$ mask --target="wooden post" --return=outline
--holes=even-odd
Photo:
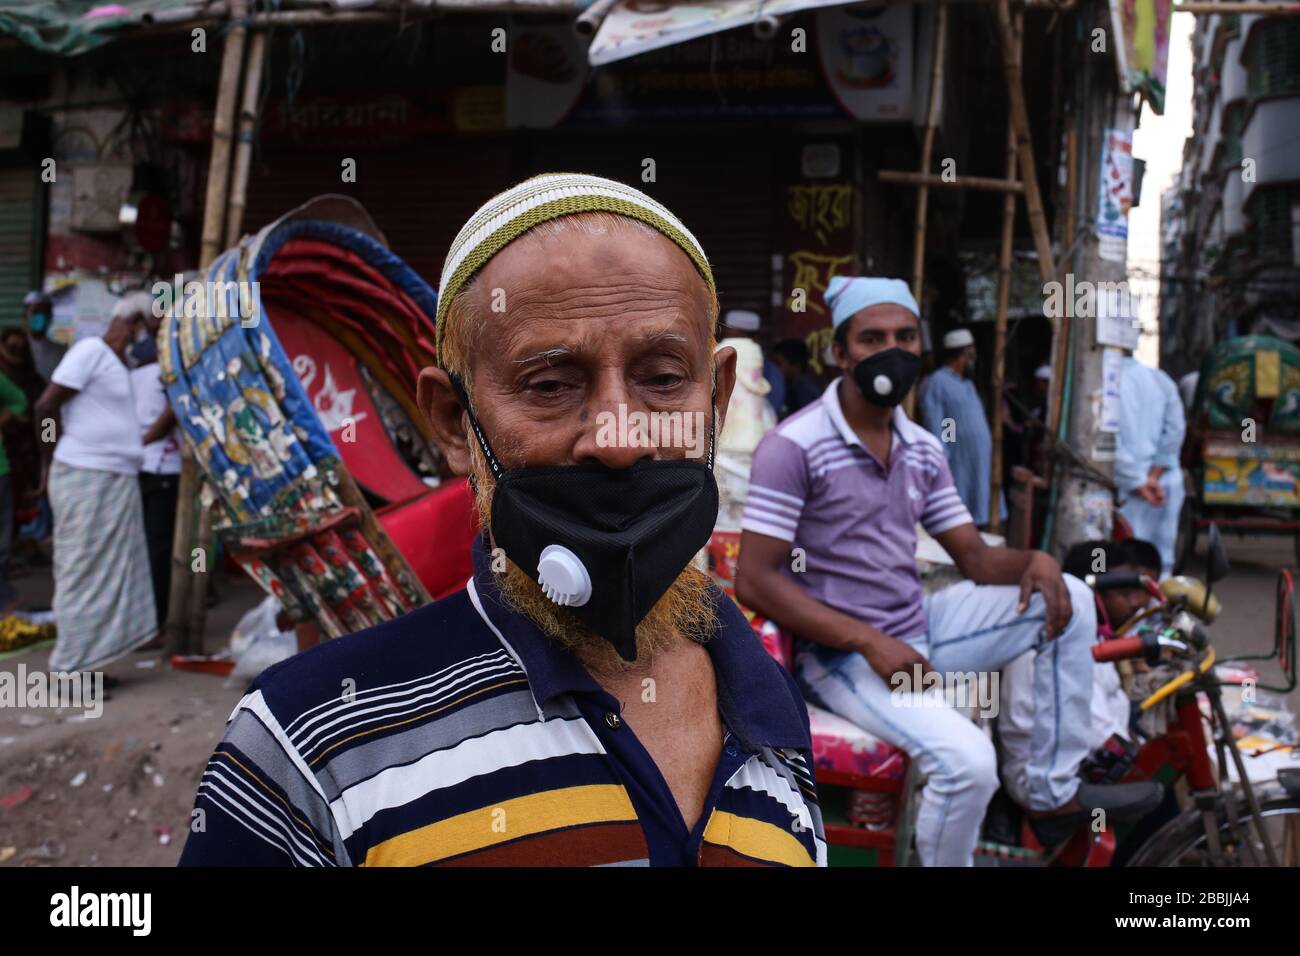
[[[1013,192],[1004,194],[1000,240],[996,310],[994,356],[992,374],[993,405],[992,412],[992,452],[990,518],[989,527],[995,534],[1001,531],[1000,506],[1003,484],[1003,391],[1005,383],[1005,352],[1009,298],[1011,279],[1016,201]],[[1005,168],[1005,179],[1012,180],[1016,177],[1017,145],[1014,127],[1008,122]],[[1019,61],[1023,42],[1022,35],[1023,13],[1017,10],[1015,21],[1016,44],[1014,52]]]
[[[253,138],[255,131],[267,33],[256,29],[250,38],[245,68],[242,101],[238,121],[238,140],[235,146],[225,236],[225,248],[233,247],[241,237]]]
[[[206,271],[220,252],[227,207],[233,121],[238,98],[246,31],[241,21],[247,12],[247,0],[234,0],[231,9],[233,25],[226,37],[218,83],[200,252],[200,281],[206,281]],[[195,591],[201,591],[197,601],[206,608],[206,575],[198,588],[191,566],[191,552],[195,544],[195,508],[202,482],[198,466],[188,449],[183,461],[179,487],[172,558],[173,572],[166,630],[167,653],[182,653],[202,643],[203,616],[198,616],[199,632],[193,632]]]
[[[199,493],[199,504],[198,527],[193,546],[203,549],[204,569],[201,573],[192,571],[187,567],[191,581],[188,598],[187,617],[187,653],[202,653],[206,621],[208,583],[212,574],[217,573],[216,556],[211,545],[213,526],[213,503],[209,500],[202,500],[207,496]],[[199,486],[205,484],[200,477]]]
[[[247,31],[240,21],[247,11],[246,0],[236,0],[232,7],[232,26],[226,37],[219,79],[213,125],[213,137],[206,194],[200,256],[201,268],[206,269],[220,253],[228,196],[228,184],[233,126],[239,91],[239,80]]]
[[[1023,183],[1028,217],[1039,262],[1040,276],[1044,284],[1055,279],[1055,269],[1048,228],[1038,184],[1027,108],[1025,103],[1015,30],[1013,26],[1009,0],[997,0],[996,7],[998,28],[1003,56],[1004,73],[1009,101],[1009,113],[1016,143],[1020,175],[1019,179]]]
[[[1018,194],[1024,193],[1023,184],[1015,180],[968,176],[957,176],[950,180],[944,179],[941,175],[893,170],[882,170],[877,173],[879,182],[951,189],[971,189]]]
[[[1070,308],[1059,319],[1053,336],[1052,371],[1048,402],[1048,445],[1057,435],[1062,415],[1069,337],[1071,333],[1071,314],[1074,309]],[[1065,194],[1063,241],[1067,248],[1062,259],[1061,268],[1067,272],[1071,267],[1072,251],[1075,247],[1076,207],[1078,192],[1077,159],[1078,139],[1076,126],[1071,125],[1066,134],[1067,174]]]
[[[1184,12],[1199,15],[1217,15],[1239,13],[1249,13],[1264,16],[1275,16],[1300,15],[1300,3],[1292,2],[1266,2],[1256,3],[1243,0],[1212,0],[1206,2],[1192,1],[1173,5],[1173,13]]]
[[[193,502],[197,498],[199,483],[199,467],[188,447],[184,453],[178,488],[177,512],[174,530],[168,610],[164,631],[164,645],[166,655],[187,653],[189,642],[187,638],[190,585],[193,573],[191,569],[191,542],[193,538]]]
[[[940,3],[937,8],[935,30],[932,47],[932,59],[927,119],[923,142],[919,172],[924,176],[930,173],[934,141],[937,130],[939,111],[942,104],[946,29],[948,9],[946,3]],[[923,178],[918,186],[914,233],[913,280],[913,296],[919,303],[922,297],[928,210],[928,184]]]
[[[937,9],[932,51],[932,58],[926,127],[923,140],[919,172],[922,178],[917,188],[912,285],[913,296],[919,305],[923,300],[924,268],[928,210],[928,189],[925,179],[929,174],[942,97],[947,16],[947,5],[941,1]],[[903,410],[909,418],[916,419],[919,387],[911,389],[903,402]],[[927,321],[929,316],[919,316]]]

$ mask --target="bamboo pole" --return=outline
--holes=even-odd
[[[1012,192],[1004,194],[1000,241],[995,326],[994,358],[992,372],[993,407],[992,412],[992,454],[990,510],[990,528],[995,534],[1001,531],[1000,504],[1003,487],[1003,392],[1005,385],[1005,352],[1009,299],[1011,280],[1016,198]],[[1014,127],[1008,121],[1005,166],[1005,179],[1010,180],[1015,178],[1017,170],[1017,145]],[[1015,17],[1016,46],[1014,51],[1019,63],[1023,44],[1023,12],[1017,11]]]
[[[210,158],[200,255],[201,270],[206,270],[220,252],[228,197],[228,182],[230,166],[232,135],[239,90],[239,81],[247,31],[240,21],[226,35],[214,115],[212,149]],[[238,0],[233,8],[238,17],[246,13],[246,3]]]
[[[1048,402],[1048,427],[1050,436],[1057,436],[1063,410],[1062,405],[1063,401],[1072,309],[1068,308],[1058,320],[1054,331],[1052,361],[1052,378]],[[1063,242],[1067,243],[1067,250],[1062,257],[1061,269],[1069,270],[1075,245],[1076,207],[1078,192],[1077,156],[1078,150],[1077,128],[1072,123],[1066,134],[1067,171],[1064,219]]]
[[[241,23],[233,27],[226,35],[218,84],[200,252],[200,276],[206,279],[206,271],[220,252],[227,204],[231,154],[231,135],[239,90],[246,31]],[[192,613],[196,603],[206,610],[206,573],[199,579],[191,569],[191,551],[196,545],[206,547],[205,539],[195,537],[195,509],[202,483],[197,463],[190,452],[184,457],[178,497],[172,559],[173,573],[166,628],[168,652],[176,653],[201,644],[204,616]],[[231,13],[240,18],[247,12],[247,0],[234,0]],[[210,515],[201,515],[198,520],[200,534],[205,518],[210,522]],[[166,321],[178,321],[175,315]],[[196,620],[200,629],[193,631]]]
[[[255,132],[267,34],[262,30],[255,30],[250,37],[244,75],[242,103],[238,119],[238,140],[235,147],[224,244],[226,248],[233,247],[241,237],[253,140]]]
[[[1028,217],[1039,262],[1040,277],[1045,284],[1055,278],[1055,269],[1050,239],[1038,184],[1028,113],[1023,93],[1023,84],[1009,0],[997,0],[996,12],[1003,57],[1004,73],[1009,101],[1011,122],[1016,139],[1020,178],[1023,184]]]
[[[208,488],[194,497],[199,499],[198,503],[199,513],[195,547],[203,550],[203,570],[199,572],[190,571],[191,584],[188,597],[186,647],[188,653],[202,653],[206,624],[208,585],[210,578],[217,570],[215,549],[211,547],[213,528],[213,503],[210,499],[212,489]],[[200,476],[200,485],[205,484]]]
[[[948,9],[946,3],[941,2],[937,8],[935,34],[933,39],[929,99],[919,172],[923,178],[930,173],[934,142],[937,130],[939,112],[942,102],[944,72],[943,67]],[[928,186],[923,180],[918,187],[914,232],[913,279],[913,296],[919,302],[922,297],[922,289],[924,278],[925,245],[928,214]]]
[[[937,9],[933,42],[928,109],[919,173],[922,178],[928,177],[932,161],[933,146],[937,128],[939,110],[942,102],[943,68],[945,50],[947,15],[947,2],[941,2]],[[924,268],[926,233],[928,214],[928,188],[923,181],[917,188],[912,285],[914,299],[919,303],[923,301]],[[909,418],[916,419],[919,388],[912,388],[904,399],[903,410]]]
[[[1196,0],[1173,5],[1173,13],[1181,12],[1199,15],[1207,15],[1241,13],[1253,13],[1265,16],[1275,16],[1300,15],[1300,3],[1290,2],[1255,3],[1242,0]]]
[[[178,486],[177,511],[174,529],[167,616],[164,628],[164,649],[168,656],[188,652],[187,638],[189,596],[193,573],[191,565],[191,543],[194,539],[193,516],[193,505],[199,490],[199,469],[191,450],[186,446]]]
[[[996,179],[987,177],[959,176],[951,180],[945,180],[941,175],[897,170],[882,170],[877,173],[879,181],[886,183],[940,188],[963,189],[972,189],[1020,195],[1024,190],[1023,184],[1016,179]]]

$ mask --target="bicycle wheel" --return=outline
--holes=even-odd
[[[1192,808],[1184,812],[1160,829],[1129,859],[1128,866],[1207,866],[1211,865],[1202,813]],[[1300,866],[1300,800],[1287,794],[1279,785],[1255,787],[1266,834],[1282,866]],[[1218,809],[1219,837],[1227,864],[1234,866],[1255,865],[1245,841],[1246,833],[1255,844],[1256,854],[1261,861],[1267,858],[1254,829],[1244,795],[1237,793],[1233,795],[1238,823],[1235,833],[1229,825],[1226,807],[1222,805]]]

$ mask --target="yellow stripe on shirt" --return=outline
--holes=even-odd
[[[703,842],[732,849],[750,858],[792,866],[816,866],[816,861],[810,857],[807,848],[789,832],[777,826],[754,818],[742,817],[717,809],[712,815],[703,835]]]
[[[419,866],[524,837],[562,828],[596,823],[637,821],[637,815],[624,787],[620,785],[585,785],[551,790],[503,801],[460,814],[393,837],[369,849],[363,866]]]

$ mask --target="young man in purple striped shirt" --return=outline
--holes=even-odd
[[[1111,808],[1131,798],[1122,787],[1081,786],[1075,772],[1086,753],[1095,622],[1089,589],[1044,552],[987,547],[957,493],[940,441],[908,419],[898,406],[920,373],[919,308],[902,280],[834,277],[825,294],[835,324],[834,355],[843,373],[820,398],[767,434],[755,452],[744,518],[736,587],[739,600],[797,636],[796,675],[808,698],[908,752],[927,778],[917,825],[918,850],[924,865],[970,865],[987,803],[998,786],[994,746],[975,724],[945,701],[934,680],[995,671],[1030,649],[1039,649],[1034,670],[1036,717],[1029,769],[1031,817],[1085,817],[1092,807]],[[932,595],[923,594],[915,559],[917,521],[946,549],[967,581]]]

